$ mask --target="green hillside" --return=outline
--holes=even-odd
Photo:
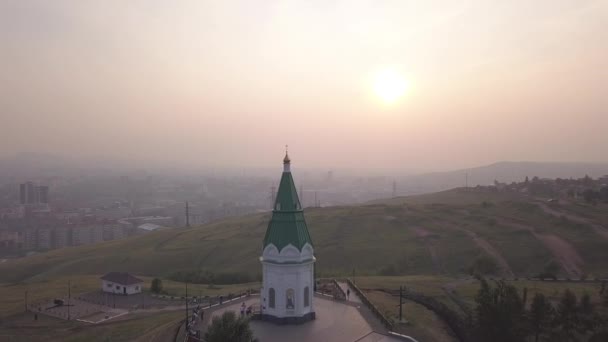
[[[306,209],[305,213],[317,256],[318,276],[351,274],[354,268],[357,275],[457,274],[466,272],[473,265],[478,269],[506,276],[533,276],[553,265],[559,277],[608,276],[608,236],[606,228],[608,221],[608,204],[590,206],[572,203],[563,204],[551,203],[516,194],[485,193],[456,189],[446,192],[378,201],[364,205]],[[257,214],[186,229],[173,229],[96,245],[58,250],[0,264],[0,283],[40,279],[60,275],[83,274],[99,274],[110,271],[128,271],[139,275],[168,276],[179,271],[207,270],[217,274],[236,273],[257,277],[261,269],[258,259],[270,214]]]

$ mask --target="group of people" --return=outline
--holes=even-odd
[[[204,310],[199,306],[201,305],[197,305],[197,307],[192,310],[192,315],[190,319],[187,323],[187,329],[188,333],[190,336],[194,336],[198,338],[200,338],[200,330],[195,330],[193,329],[197,321],[198,316],[200,315],[200,319],[202,322],[204,315]]]
[[[252,314],[252,308],[251,306],[247,307],[244,301],[241,305],[240,310],[240,315],[243,316],[247,315],[248,316]]]

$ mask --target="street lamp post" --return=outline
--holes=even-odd
[[[403,320],[402,312],[403,300],[403,286],[400,286],[399,299],[400,303],[399,304],[399,321],[402,322]]]

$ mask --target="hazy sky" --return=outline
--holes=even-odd
[[[285,144],[289,144],[293,162],[302,167],[396,167],[437,170],[479,165],[501,160],[570,161],[608,161],[608,1],[559,0],[397,1],[364,0],[322,1],[261,0],[221,1],[0,0],[0,157],[25,150],[77,156],[103,156],[140,162],[155,161],[184,165],[271,166],[280,163]],[[372,91],[375,72],[388,68],[397,72],[409,84],[405,95],[392,104],[385,103]]]

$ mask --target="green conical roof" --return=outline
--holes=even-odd
[[[284,160],[285,170],[282,175],[273,210],[271,219],[268,225],[263,245],[264,249],[268,244],[274,244],[280,252],[286,246],[290,244],[301,250],[304,245],[308,242],[312,247],[312,241],[309,234],[301,205],[297,193],[289,167],[290,161],[287,155]]]

